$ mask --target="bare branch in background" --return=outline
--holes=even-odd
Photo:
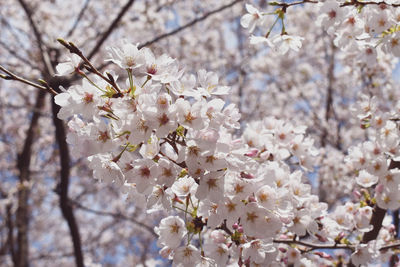
[[[90,2],[90,0],[86,0],[77,17],[73,25],[69,31],[68,32],[66,36],[68,37],[72,36],[72,35],[77,27],[79,23],[83,17],[84,14],[87,9],[88,6]]]
[[[42,35],[39,30],[36,24],[33,20],[33,14],[31,10],[25,1],[26,0],[18,0],[18,1],[22,7],[28,19],[30,25],[33,31],[38,47],[40,51],[41,59],[44,67],[46,71],[46,73],[49,73],[52,77],[54,74],[54,72],[50,63],[49,55],[48,55],[42,39]]]
[[[16,266],[25,267],[29,265],[29,243],[28,236],[30,215],[29,200],[30,188],[29,184],[30,180],[30,166],[32,155],[32,148],[36,135],[40,114],[39,112],[33,112],[29,128],[26,135],[24,145],[22,151],[18,156],[17,167],[19,171],[18,205],[18,208],[16,214],[17,240],[17,250],[16,254],[17,262]],[[47,93],[43,90],[37,92],[35,108],[37,110],[41,110],[44,106],[44,101]]]
[[[131,7],[135,0],[129,0],[121,9],[120,11],[109,26],[107,30],[102,34],[102,36],[90,53],[89,53],[87,58],[89,60],[94,57],[103,44],[114,30],[116,29],[118,24],[129,9]]]
[[[0,70],[7,74],[7,75],[0,74],[0,78],[2,78],[6,80],[15,80],[29,85],[42,90],[47,91],[48,91],[54,95],[55,95],[59,94],[52,88],[48,86],[45,86],[37,84],[19,76],[8,70],[1,65],[0,66]]]
[[[74,249],[75,260],[76,266],[80,267],[84,267],[84,261],[78,225],[75,218],[72,207],[68,199],[69,182],[70,174],[70,158],[68,145],[66,141],[66,134],[64,124],[57,116],[60,109],[60,107],[55,103],[53,98],[52,103],[53,123],[55,127],[55,136],[59,151],[60,159],[60,164],[61,168],[60,172],[59,193],[60,198],[59,200],[59,204],[63,215],[68,224],[73,245]]]
[[[218,13],[224,10],[233,6],[238,3],[243,2],[243,0],[235,0],[235,1],[208,12],[204,14],[200,17],[194,19],[186,24],[179,27],[175,29],[170,32],[163,34],[160,35],[151,40],[139,45],[138,47],[139,49],[152,44],[168,37],[176,34],[183,30],[192,26],[199,22],[200,22],[206,19],[210,16],[214,14]]]
[[[121,213],[114,213],[112,212],[95,210],[84,206],[77,201],[71,200],[70,198],[70,202],[71,202],[78,208],[98,215],[109,216],[119,219],[121,219],[129,221],[145,229],[151,233],[154,237],[158,237],[159,236],[155,233],[153,228],[135,219],[136,218],[129,217]]]

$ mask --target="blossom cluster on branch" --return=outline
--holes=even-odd
[[[30,146],[35,145],[44,167],[56,159],[55,154],[61,153],[61,171],[54,163],[51,172],[61,172],[61,184],[54,184],[54,193],[61,195],[60,207],[72,208],[115,219],[110,222],[77,213],[84,247],[76,246],[80,239],[79,231],[71,229],[73,249],[62,239],[57,246],[47,245],[48,251],[63,251],[67,263],[73,252],[78,266],[95,266],[120,246],[135,247],[130,236],[141,240],[143,266],[152,264],[145,256],[156,241],[166,266],[171,261],[174,266],[363,266],[388,263],[392,267],[398,265],[400,189],[399,126],[400,94],[392,75],[400,54],[399,16],[400,4],[393,0],[379,1],[321,1],[307,0],[280,2],[254,1],[245,5],[236,0],[213,8],[213,1],[201,1],[190,11],[185,2],[160,0],[157,5],[136,1],[136,12],[126,20],[118,23],[119,14],[88,54],[84,53],[98,34],[87,30],[88,38],[73,42],[57,39],[66,49],[56,49],[50,44],[59,32],[49,28],[51,13],[46,14],[42,24],[52,33],[43,39],[35,23],[50,4],[40,4],[42,11],[34,13],[30,23],[38,40],[36,60],[40,58],[42,80],[33,83],[25,75],[37,76],[39,69],[15,68],[8,62],[0,67],[0,78],[16,81],[40,89],[22,153],[16,153],[20,175],[20,183],[7,183],[0,190],[0,210],[4,211],[7,241],[0,246],[0,256],[8,247],[14,265],[18,265],[18,255],[23,255],[27,263],[29,251],[19,242],[14,252],[13,221],[17,221],[18,236],[30,222],[20,223],[20,219],[30,213],[19,208],[40,201],[49,184],[47,175],[40,175],[41,181],[29,178],[29,173],[44,172],[29,166]],[[55,150],[50,137],[33,142],[38,118],[47,112],[42,108],[46,92],[51,92],[60,108],[57,117],[68,122],[68,134],[59,134],[63,124],[56,116],[59,107],[53,106],[53,112],[59,149]],[[108,34],[116,26],[121,27],[120,35],[136,31],[140,44],[108,42],[113,46],[94,57]],[[83,18],[83,13],[99,9],[99,3],[85,1],[76,23]],[[127,249],[122,265],[138,263],[137,255]],[[21,116],[29,118],[29,111],[14,113],[6,111],[8,122]],[[0,144],[2,152],[16,146],[12,142],[2,147],[9,135],[6,129]],[[2,98],[14,108],[18,98],[11,92]],[[68,196],[68,171],[74,164],[72,192]],[[71,29],[64,39],[76,39],[83,31]],[[207,17],[229,8],[231,13],[206,21]],[[131,221],[136,227],[119,227],[119,220]],[[168,38],[204,20],[178,38]],[[171,17],[180,22],[180,26],[170,31]],[[36,230],[53,224],[50,218],[49,224],[31,223]],[[67,50],[72,53],[67,61],[57,65]],[[46,249],[39,245],[34,254],[38,259]],[[90,186],[107,190],[103,195],[95,194]],[[7,51],[13,55],[25,56],[12,46]],[[245,47],[248,33],[240,25],[253,34],[248,40],[255,46]],[[73,162],[62,160],[69,153],[68,146],[72,151]],[[21,193],[39,191],[21,201]],[[92,174],[97,183],[84,179],[86,172]],[[39,211],[31,214],[42,221],[46,219]],[[82,19],[85,29],[90,29],[90,20]],[[52,127],[42,126],[43,132],[52,132]],[[120,194],[126,194],[128,202],[120,201]],[[135,1],[128,0],[121,13]],[[30,17],[29,6],[20,1]],[[15,132],[25,132],[12,123]],[[40,231],[31,230],[41,240]],[[102,210],[105,202],[111,211]],[[105,10],[114,4],[107,1]],[[152,260],[159,260],[158,256],[151,254]],[[106,257],[96,259],[103,251]],[[82,198],[91,200],[82,205]],[[134,21],[145,21],[142,26]],[[170,9],[175,4],[180,8]]]
[[[280,54],[285,54],[290,49],[297,51],[301,48],[303,37],[295,35],[286,31],[285,22],[285,15],[289,7],[301,4],[317,4],[318,16],[316,19],[316,24],[324,28],[334,39],[335,45],[351,53],[359,53],[363,55],[367,61],[372,61],[376,60],[376,47],[381,46],[386,53],[396,56],[400,56],[400,36],[399,29],[400,15],[399,4],[379,1],[375,2],[357,1],[346,1],[328,0],[319,2],[309,1],[304,1],[289,3],[283,3],[273,2],[269,3],[271,8],[262,12],[250,4],[245,5],[248,12],[241,19],[241,25],[246,28],[252,33],[258,27],[263,28],[269,25],[270,28],[264,36],[254,35],[250,36],[250,43],[255,44],[264,43]],[[276,32],[277,25],[281,25],[281,30],[270,38],[270,34]]]
[[[239,126],[240,114],[234,104],[227,103],[220,97],[229,93],[229,87],[219,85],[217,74],[200,69],[196,75],[184,73],[177,61],[166,55],[156,56],[147,48],[138,49],[137,45],[126,43],[109,48],[109,60],[120,68],[128,78],[119,79],[112,71],[100,73],[74,44],[58,40],[74,54],[71,61],[58,65],[59,75],[75,72],[83,77],[82,84],[73,86],[54,98],[61,107],[58,117],[69,120],[69,131],[67,139],[74,155],[87,157],[95,179],[118,185],[137,205],[141,204],[150,212],[163,210],[167,212],[156,231],[162,256],[173,260],[174,266],[223,266],[236,263],[254,266],[273,266],[277,264],[293,264],[297,266],[312,266],[317,262],[325,263],[333,260],[329,254],[313,251],[319,247],[344,248],[354,251],[351,257],[353,264],[360,265],[379,258],[383,260],[395,253],[390,249],[384,249],[394,238],[394,232],[390,225],[383,227],[378,238],[360,242],[359,237],[377,227],[370,224],[375,204],[382,209],[396,209],[400,206],[398,170],[388,166],[398,155],[399,136],[396,121],[389,119],[398,116],[397,112],[379,113],[373,105],[373,100],[363,97],[354,111],[371,134],[371,140],[350,150],[347,160],[355,168],[357,184],[363,187],[355,200],[328,213],[328,206],[311,193],[311,186],[305,182],[304,172],[313,170],[318,152],[313,145],[314,141],[306,135],[306,127],[268,117],[261,121],[250,123],[241,136],[234,135]],[[313,244],[308,246],[301,242],[305,239]]]

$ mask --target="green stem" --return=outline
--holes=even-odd
[[[80,71],[79,74],[89,81],[89,83],[96,87],[97,88],[104,93],[107,92],[101,88],[90,79],[85,73]]]
[[[280,18],[279,19],[279,15],[274,22],[265,36],[267,39],[269,35]]]

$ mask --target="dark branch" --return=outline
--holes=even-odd
[[[40,51],[41,59],[46,72],[52,75],[54,74],[54,72],[50,63],[49,57],[46,51],[45,52],[44,44],[42,39],[42,35],[39,30],[36,24],[33,20],[33,16],[32,12],[25,1],[26,0],[18,0],[18,1],[22,7],[28,19],[30,25],[32,29],[37,42],[38,47]]]
[[[208,12],[184,25],[179,27],[172,31],[158,36],[151,40],[139,45],[138,47],[139,49],[152,44],[168,37],[176,34],[183,30],[192,26],[199,22],[200,22],[206,19],[210,16],[214,14],[218,13],[224,10],[233,6],[238,3],[243,2],[243,0],[236,0],[232,2],[209,12]]]
[[[16,256],[17,262],[16,266],[23,267],[27,267],[29,264],[29,242],[28,238],[30,214],[29,209],[29,196],[30,190],[29,185],[25,184],[30,181],[30,167],[32,152],[32,148],[36,135],[40,116],[40,112],[35,111],[32,115],[30,125],[28,129],[22,151],[18,156],[17,163],[17,167],[19,171],[18,205],[16,216],[17,240],[17,251]],[[46,92],[42,90],[37,92],[35,110],[40,110],[44,107],[44,103]]]
[[[7,74],[7,75],[0,74],[0,78],[7,80],[16,80],[42,90],[48,91],[54,95],[57,95],[57,91],[56,93],[51,87],[44,86],[37,84],[19,76],[8,70],[1,65],[0,66],[0,70]]]
[[[78,208],[88,212],[90,212],[97,215],[108,216],[113,217],[117,219],[121,219],[129,221],[145,229],[155,237],[159,236],[154,232],[153,228],[135,219],[136,218],[129,217],[121,213],[116,213],[105,211],[95,210],[84,206],[77,201],[75,201],[71,199],[69,199],[70,202]]]
[[[124,15],[128,10],[134,2],[136,0],[129,0],[121,9],[120,11],[108,28],[102,35],[102,36],[95,46],[89,54],[87,58],[90,60],[98,51],[101,47],[102,45],[110,35],[114,29],[115,29],[120,21]]]
[[[79,23],[83,17],[84,14],[89,4],[90,0],[86,0],[77,17],[72,27],[71,28],[68,32],[66,36],[69,37],[71,36],[77,27]]]
[[[69,227],[71,237],[74,249],[74,251],[76,266],[80,267],[84,267],[84,260],[82,251],[81,244],[80,236],[78,227],[73,211],[72,207],[68,200],[69,179],[70,173],[70,160],[68,144],[66,142],[66,134],[64,125],[62,120],[58,119],[57,115],[61,107],[55,104],[54,99],[52,99],[52,103],[53,123],[56,129],[55,132],[55,136],[59,151],[61,168],[60,172],[59,193],[60,196],[59,203],[62,213]]]

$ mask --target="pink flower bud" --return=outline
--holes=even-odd
[[[376,192],[378,193],[382,193],[384,189],[384,185],[382,184],[378,184],[375,189]]]
[[[258,149],[253,149],[249,151],[250,152],[245,153],[245,156],[251,157],[255,157],[258,153]]]
[[[360,192],[356,190],[354,190],[353,193],[353,197],[357,200],[359,200],[361,197],[362,196]]]
[[[240,174],[241,178],[250,179],[254,178],[254,175],[253,175],[249,173],[241,172]]]
[[[280,252],[284,253],[288,252],[287,251],[285,248],[281,247],[279,249]]]
[[[253,196],[249,196],[248,201],[251,202],[256,202],[256,198]]]

